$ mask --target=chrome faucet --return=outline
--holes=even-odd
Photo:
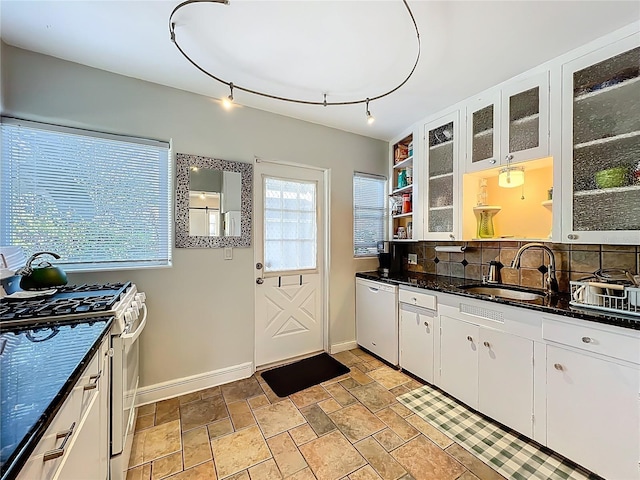
[[[558,293],[559,289],[556,274],[555,257],[553,251],[548,247],[541,243],[529,243],[522,246],[517,252],[511,264],[510,268],[519,269],[520,267],[522,253],[530,248],[537,248],[541,249],[547,253],[549,257],[549,264],[547,267],[547,271],[545,279],[545,289],[548,293],[553,294]]]

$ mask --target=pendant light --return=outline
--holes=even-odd
[[[506,157],[507,159],[507,166],[500,170],[498,178],[498,186],[505,188],[514,188],[520,186],[524,184],[524,167],[515,167],[511,166],[511,161],[514,155],[510,154]]]

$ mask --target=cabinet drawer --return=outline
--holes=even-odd
[[[543,319],[543,339],[548,340],[584,350],[635,363],[640,365],[640,338],[618,333],[610,332],[590,327],[566,323],[547,319]]]
[[[68,430],[74,422],[78,426],[87,409],[95,395],[97,395],[101,387],[102,377],[96,380],[95,377],[99,372],[101,366],[102,354],[100,349],[83,373],[71,392],[69,394],[65,401],[34,450],[31,456],[35,456],[58,447],[63,440],[57,438],[57,434]],[[90,387],[95,383],[95,388]],[[89,390],[84,390],[87,385]],[[53,460],[49,463],[55,463]]]
[[[400,288],[399,293],[399,303],[405,303],[415,305],[421,307],[432,310],[437,310],[437,300],[436,296],[414,290],[409,290]]]

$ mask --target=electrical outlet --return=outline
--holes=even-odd
[[[224,248],[224,259],[227,260],[232,260],[233,256],[232,249],[231,247],[228,247]]]
[[[408,264],[413,265],[417,265],[417,254],[408,254]]]

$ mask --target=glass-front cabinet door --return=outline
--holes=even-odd
[[[500,91],[490,94],[484,94],[470,101],[466,108],[467,127],[466,146],[467,172],[483,170],[497,166],[500,162],[500,136],[499,127]]]
[[[502,89],[501,122],[501,141],[502,163],[506,163],[508,155],[511,161],[516,162],[541,158],[548,156],[549,150],[549,75],[547,71],[531,76],[523,80],[505,85]]]
[[[455,111],[425,126],[427,193],[424,231],[426,239],[435,239],[454,240],[458,235],[458,214],[457,207],[459,203],[458,194],[458,159],[460,139],[459,118],[459,112]]]
[[[563,205],[569,206],[571,214],[563,215],[563,241],[582,243],[605,243],[640,244],[640,36],[634,35],[563,65],[563,133],[562,137],[563,173]]]

